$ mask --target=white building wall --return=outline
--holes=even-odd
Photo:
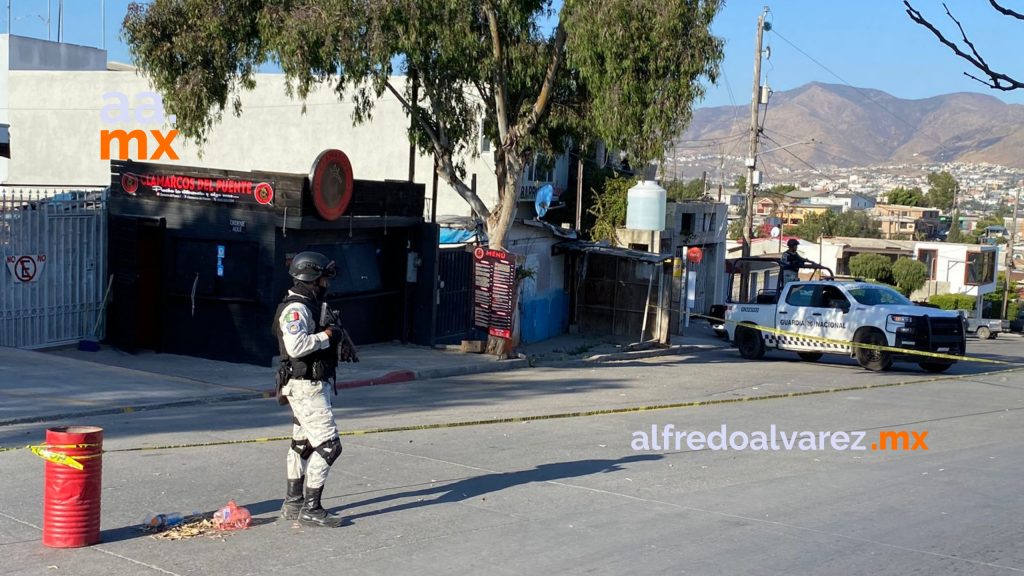
[[[10,124],[9,85],[9,49],[10,35],[0,35],[0,124]],[[0,156],[0,183],[8,182],[9,159]],[[10,131],[12,138],[12,143],[15,138],[16,131]]]
[[[516,224],[510,230],[507,249],[521,258],[519,265],[533,272],[532,276],[524,279],[521,287],[519,307],[520,315],[520,337],[523,343],[542,341],[562,333],[568,321],[569,299],[565,284],[566,270],[566,255],[551,256],[552,246],[565,240],[555,236],[545,228]]]
[[[801,250],[802,255],[813,260],[835,272],[838,267],[838,263],[841,258],[845,244],[834,244],[832,240],[828,238],[821,238],[817,253],[813,255],[805,253]]]
[[[321,88],[308,96],[305,113],[301,102],[286,97],[282,75],[258,74],[256,89],[242,95],[242,116],[236,117],[229,111],[213,128],[202,150],[177,138],[173,146],[180,159],[176,161],[157,159],[159,163],[241,170],[253,169],[294,173],[308,173],[318,153],[329,148],[339,148],[349,156],[356,179],[407,179],[409,158],[408,120],[397,100],[387,92],[378,102],[371,123],[352,126],[350,101],[341,99],[328,88]],[[101,121],[100,110],[113,100],[104,100],[103,94],[114,91],[124,93],[132,102],[138,94],[153,91],[146,80],[132,71],[11,71],[7,90],[0,89],[0,98],[8,98],[13,149],[8,173],[2,180],[13,183],[102,185],[109,182],[109,162],[100,159],[100,131],[107,127]],[[497,202],[497,187],[491,153],[467,161],[467,185],[470,174],[477,173],[477,189],[484,203],[492,208]],[[471,215],[468,204],[447,184],[439,178],[437,215]],[[433,164],[432,156],[416,155],[415,181],[426,184],[429,210]],[[556,165],[555,188],[564,189],[567,183],[568,159],[562,157]],[[135,124],[120,126],[126,130],[168,128]],[[131,146],[133,158],[137,158],[136,146]],[[157,144],[151,140],[150,154]]]
[[[997,252],[994,246],[937,242],[917,242],[914,250],[915,258],[919,258],[920,250],[937,250],[934,282],[930,281],[921,291],[928,295],[946,293],[959,293],[979,297],[994,291],[996,287],[996,280],[1002,266],[997,254],[992,282],[978,286],[965,284],[966,272],[966,260],[968,252]]]

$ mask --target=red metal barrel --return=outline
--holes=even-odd
[[[88,546],[100,542],[101,481],[103,428],[88,426],[70,426],[47,429],[45,450],[55,456],[46,460],[45,473],[43,544],[50,547],[65,548]],[[81,470],[69,464],[66,457],[70,457],[81,464]]]

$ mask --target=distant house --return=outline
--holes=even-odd
[[[849,263],[850,259],[859,254],[870,253],[883,255],[894,261],[900,257],[914,257],[914,241],[849,237],[835,237],[821,239],[821,264],[829,267],[837,274],[847,275],[851,274]]]
[[[847,212],[855,210],[868,210],[873,209],[876,205],[875,199],[863,194],[853,193],[845,194],[831,194],[823,196],[814,196],[807,199],[806,203],[814,205],[825,205],[840,206],[842,212]]]
[[[924,300],[930,295],[949,293],[983,296],[995,290],[999,264],[998,252],[995,246],[938,242],[916,242],[914,257],[925,264],[928,271],[928,281],[923,288],[912,294],[912,298]]]
[[[938,230],[940,211],[935,208],[885,204],[877,204],[872,211],[879,222],[881,234],[884,239],[903,239],[910,240],[918,236],[931,236]]]

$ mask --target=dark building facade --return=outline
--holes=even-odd
[[[437,227],[423,220],[424,185],[400,181],[355,180],[346,155],[333,149],[319,155],[309,175],[252,171],[246,172],[132,162],[113,162],[109,205],[108,262],[114,285],[108,312],[108,343],[127,350],[148,349],[170,353],[267,365],[278,352],[272,333],[273,313],[292,281],[286,270],[293,255],[305,250],[317,250],[336,260],[339,270],[326,299],[338,309],[356,344],[396,340],[431,344],[434,330],[429,312],[436,293]]]

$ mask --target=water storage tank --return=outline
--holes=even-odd
[[[627,201],[627,207],[626,228],[634,230],[653,230],[660,231],[665,228],[666,212],[666,190],[658,185],[656,181],[642,181],[628,190]]]

